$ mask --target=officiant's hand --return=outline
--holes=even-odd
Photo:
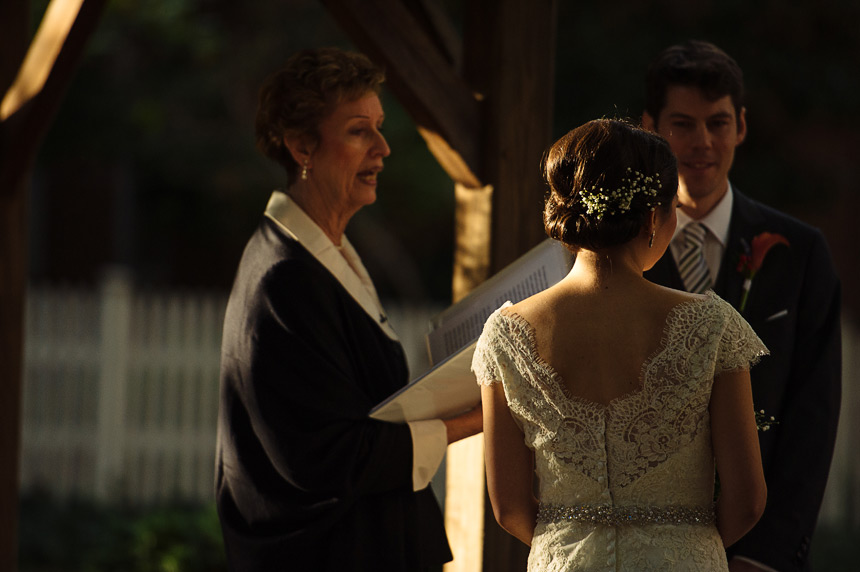
[[[481,402],[473,408],[465,413],[452,418],[443,420],[447,430],[447,440],[449,445],[450,444],[483,431],[483,416]]]

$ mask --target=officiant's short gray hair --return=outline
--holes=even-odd
[[[318,128],[322,121],[331,114],[339,104],[359,99],[371,93],[379,94],[385,78],[384,71],[363,54],[332,47],[302,50],[290,57],[284,67],[267,78],[261,89],[255,125],[257,146],[264,155],[285,167],[290,182],[295,180],[299,167],[286,147],[284,140],[285,135],[308,135],[315,139],[319,137]]]

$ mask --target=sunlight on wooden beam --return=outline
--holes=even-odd
[[[454,559],[443,566],[444,572],[481,572],[483,568],[484,515],[485,497],[484,443],[482,434],[478,434],[450,445],[447,454],[447,471],[445,505],[445,525]]]
[[[484,531],[485,509],[486,503],[483,434],[479,434],[453,444],[448,448],[446,466],[445,525],[454,559],[443,567],[444,572],[479,572],[483,570]],[[452,293],[454,301],[458,301],[488,277],[490,264],[490,230],[492,206],[493,186],[469,187],[456,182],[455,189],[456,240]]]
[[[480,181],[461,154],[453,149],[443,136],[436,132],[417,124],[417,130],[425,141],[430,151],[446,172],[456,183],[472,188],[482,187]]]
[[[454,268],[452,282],[452,297],[454,302],[458,301],[489,277],[491,242],[491,221],[494,187],[490,185],[476,188],[471,188],[457,183],[455,187],[455,232],[456,238],[454,256]]]
[[[0,121],[5,121],[42,90],[73,24],[79,13],[84,0],[51,0],[22,64],[17,76],[0,104]]]

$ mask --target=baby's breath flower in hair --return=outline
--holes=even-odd
[[[590,189],[584,188],[580,190],[579,194],[582,201],[587,207],[586,213],[595,215],[598,221],[605,216],[623,213],[630,210],[634,197],[638,194],[648,197],[645,205],[653,211],[661,203],[654,200],[662,186],[659,174],[647,176],[638,171],[627,167],[627,176],[622,179],[622,185],[616,189],[606,189],[593,185]]]

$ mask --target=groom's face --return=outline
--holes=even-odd
[[[743,140],[746,134],[745,115],[742,108],[739,116],[729,95],[710,101],[697,87],[676,85],[668,88],[666,95],[666,104],[656,121],[646,114],[643,118],[644,126],[657,132],[667,139],[678,160],[679,186],[679,199],[683,209],[696,218],[703,216],[723,197],[728,187],[728,173],[732,165],[735,149]]]

